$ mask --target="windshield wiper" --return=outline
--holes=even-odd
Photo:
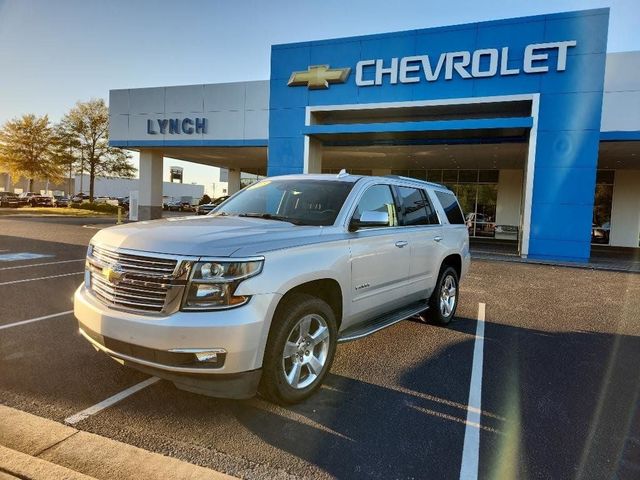
[[[295,225],[302,225],[303,223],[298,220],[288,217],[279,215],[275,215],[268,213],[240,213],[237,217],[259,218],[263,219],[281,221],[291,223]]]

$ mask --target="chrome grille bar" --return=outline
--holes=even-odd
[[[87,257],[87,268],[90,274],[90,290],[98,300],[110,307],[123,310],[162,313],[171,313],[179,308],[179,300],[182,296],[188,269],[187,264],[166,256],[156,257],[155,254],[123,252],[115,249],[93,246]]]

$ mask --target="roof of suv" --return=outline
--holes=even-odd
[[[377,178],[390,180],[397,180],[409,182],[429,187],[442,189],[449,191],[448,187],[441,184],[413,178],[393,175],[379,176],[374,176],[354,175],[347,173],[341,173],[337,174],[300,174],[284,175],[276,177],[271,177],[271,179],[276,178],[281,178],[305,180],[338,181],[354,183],[362,179],[372,179]]]

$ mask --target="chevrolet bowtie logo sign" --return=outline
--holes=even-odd
[[[317,65],[315,66],[309,66],[307,71],[301,71],[293,72],[288,82],[288,86],[306,86],[310,89],[328,89],[330,83],[344,83],[347,79],[351,70],[350,68],[329,68],[329,65]]]

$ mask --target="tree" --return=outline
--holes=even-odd
[[[14,178],[25,177],[29,179],[29,191],[33,191],[33,184],[36,177],[56,181],[63,177],[57,148],[58,142],[57,136],[49,123],[48,115],[38,117],[33,114],[27,114],[19,118],[7,121],[0,130],[0,162]]]
[[[108,137],[109,118],[108,109],[103,99],[92,99],[86,102],[78,102],[63,118],[58,127],[60,134],[65,138],[70,149],[74,150],[76,158],[81,164],[80,171],[88,170],[90,181],[89,194],[93,202],[95,178],[99,176],[116,176],[128,178],[133,177],[136,170],[129,161],[129,155],[121,149],[109,146]]]

